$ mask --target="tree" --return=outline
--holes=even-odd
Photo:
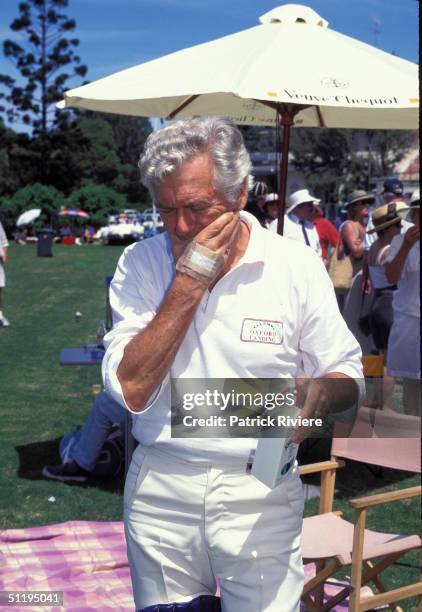
[[[417,148],[418,144],[416,135],[410,131],[388,130],[366,130],[362,131],[367,143],[366,147],[368,163],[368,179],[372,176],[377,176],[384,177],[394,173],[394,168],[405,156],[410,151],[412,147]]]
[[[10,195],[26,184],[32,183],[36,181],[36,168],[38,161],[35,154],[31,149],[31,144],[30,137],[25,133],[16,133],[12,130],[6,127],[0,118],[0,195]]]
[[[360,165],[365,166],[359,162],[359,158],[353,150],[353,132],[349,130],[308,128],[303,128],[292,131],[291,150],[293,157],[293,164],[305,177],[307,187],[318,197],[327,202],[336,202],[342,199],[347,192],[351,190],[356,181],[356,176],[360,174]]]
[[[19,16],[9,25],[13,31],[22,35],[24,41],[23,46],[12,40],[6,40],[3,45],[4,56],[10,59],[20,73],[23,83],[19,82],[7,75],[0,75],[0,81],[9,93],[2,96],[10,106],[5,109],[9,120],[13,122],[20,120],[33,127],[34,134],[45,138],[50,125],[59,123],[58,115],[52,105],[61,99],[63,91],[68,80],[76,76],[84,77],[88,68],[81,64],[80,57],[74,52],[80,41],[68,35],[75,29],[76,23],[60,11],[68,5],[68,0],[29,0],[19,3]],[[71,67],[71,71],[66,71],[66,67]],[[69,116],[62,114],[61,118]]]
[[[115,179],[112,186],[117,191],[124,194],[129,202],[135,203],[148,200],[148,190],[140,183],[139,171],[137,165],[141,152],[143,151],[146,139],[152,130],[149,120],[145,118],[110,114],[106,114],[101,117],[110,124],[112,128],[116,150],[122,163],[120,176]]]
[[[71,207],[80,208],[90,214],[90,222],[96,226],[107,225],[107,216],[114,211],[123,210],[126,205],[126,200],[122,195],[109,188],[102,185],[87,185],[71,193],[66,203]]]
[[[35,208],[40,208],[42,212],[41,216],[36,221],[35,225],[40,227],[53,222],[54,216],[65,202],[64,195],[52,186],[38,184],[28,185],[20,189],[11,198],[2,198],[0,201],[0,213],[4,222],[5,227],[10,234],[13,229],[18,216],[23,212]]]
[[[395,165],[404,157],[412,146],[413,141],[412,132],[377,130],[357,130],[335,129],[302,128],[292,131],[291,149],[294,166],[305,175],[307,187],[326,202],[340,202],[354,188],[368,188],[371,176],[384,176],[393,173]]]
[[[92,183],[105,185],[124,195],[128,202],[139,203],[147,200],[147,191],[140,183],[137,162],[151,128],[148,120],[134,117],[124,117],[87,112],[83,112],[75,122],[61,129],[50,131],[48,145],[49,149],[46,181],[67,194],[81,186]]]

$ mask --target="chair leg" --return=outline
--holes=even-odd
[[[314,591],[314,601],[317,606],[321,611],[324,601],[324,582],[318,586]],[[323,570],[325,566],[325,562],[323,560],[321,561],[317,561],[315,565],[316,565],[316,574]]]
[[[376,586],[380,592],[387,592],[389,589],[385,585],[379,576],[380,575],[374,575],[371,579]],[[394,612],[402,612],[401,609],[396,602],[392,602],[388,604],[390,609]],[[371,569],[374,569],[376,566],[372,562],[368,561],[364,564]],[[366,582],[364,574],[362,580],[363,584]]]

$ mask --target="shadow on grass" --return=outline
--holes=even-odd
[[[345,460],[345,467],[336,471],[336,499],[347,499],[364,494],[369,494],[372,489],[376,489],[397,483],[408,478],[413,475],[409,472],[393,469],[375,466],[355,461]],[[298,463],[302,465],[329,460],[331,455],[331,439],[310,439],[304,441],[299,448],[298,457]],[[320,478],[319,474],[304,476],[303,481],[309,484],[320,485]]]
[[[61,437],[54,439],[41,442],[37,442],[15,447],[19,457],[19,464],[17,476],[20,478],[30,480],[46,480],[42,474],[42,470],[45,465],[55,465],[61,463],[59,452],[59,445]],[[91,476],[85,483],[71,482],[65,482],[64,485],[86,488],[94,487],[106,491],[114,492],[118,491],[122,493],[124,485],[123,470],[118,475],[112,478],[102,479]]]

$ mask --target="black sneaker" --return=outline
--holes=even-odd
[[[42,475],[47,478],[65,482],[68,481],[85,482],[87,479],[90,473],[79,466],[74,460],[68,462],[52,466],[45,466],[42,471]]]

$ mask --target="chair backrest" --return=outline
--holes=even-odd
[[[392,410],[378,410],[362,406],[359,410],[353,430],[348,438],[333,437],[331,452],[333,456],[351,459],[365,463],[413,472],[421,473],[420,421],[419,417],[397,413]]]

